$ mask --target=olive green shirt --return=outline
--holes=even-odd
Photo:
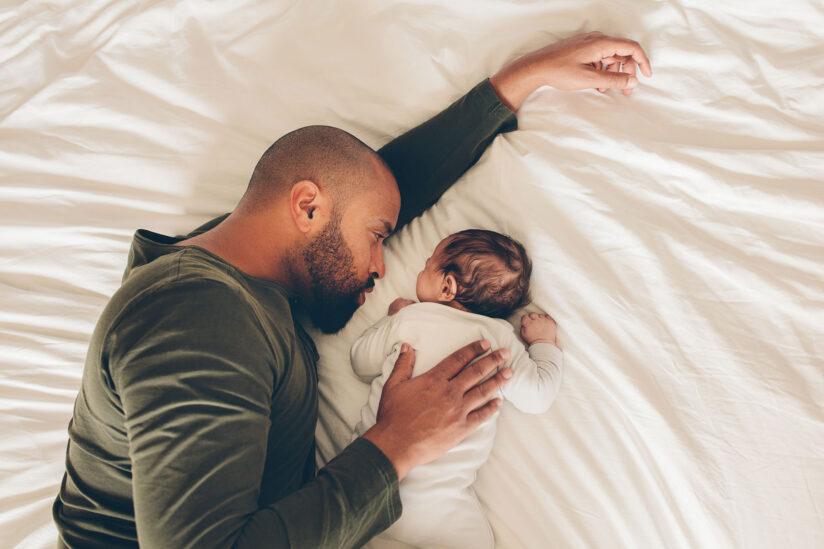
[[[69,430],[65,475],[53,509],[62,547],[242,547],[341,548],[361,546],[396,520],[401,512],[396,471],[390,461],[369,440],[357,439],[320,471],[316,470],[314,436],[318,413],[316,348],[294,315],[296,299],[279,283],[250,276],[200,247],[173,244],[220,223],[222,216],[184,237],[169,237],[142,230],[136,232],[123,282],[106,307],[93,333]],[[486,80],[437,116],[386,145],[379,151],[398,181],[402,202],[399,227],[431,205],[481,154],[497,133],[515,129],[517,121]]]

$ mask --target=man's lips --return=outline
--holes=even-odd
[[[358,297],[358,301],[359,305],[362,305],[365,301],[366,297],[365,293],[371,293],[374,289],[374,285],[372,285],[362,290]]]

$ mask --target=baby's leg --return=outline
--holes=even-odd
[[[441,492],[437,489],[429,490],[425,498],[423,493],[401,493],[403,512],[401,518],[388,529],[385,534],[390,537],[421,548],[478,549],[494,549],[494,539],[490,525],[472,488],[451,493]]]

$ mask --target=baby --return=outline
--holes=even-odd
[[[382,388],[393,368],[403,342],[409,343],[415,350],[414,376],[424,373],[457,348],[479,339],[488,339],[492,349],[509,348],[510,358],[507,364],[513,371],[513,378],[497,395],[525,413],[542,413],[548,409],[556,396],[561,380],[562,352],[556,345],[556,323],[547,315],[531,313],[521,318],[521,335],[530,347],[526,350],[505,318],[527,302],[531,264],[522,245],[509,237],[492,231],[471,229],[450,235],[439,243],[417,278],[416,292],[419,303],[403,298],[396,299],[389,307],[389,315],[367,330],[353,345],[350,355],[354,370],[363,380],[372,382],[370,394],[354,436],[359,436],[375,424]],[[403,508],[402,517],[385,532],[389,537],[420,547],[437,547],[490,549],[494,547],[493,533],[472,488],[476,473],[491,453],[498,413],[442,457],[412,470],[399,485]]]

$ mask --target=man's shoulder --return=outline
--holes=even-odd
[[[137,292],[148,291],[173,299],[191,291],[198,293],[207,292],[240,297],[243,301],[256,302],[263,301],[268,308],[290,310],[291,306],[287,293],[284,288],[275,283],[249,277],[229,264],[198,248],[190,247],[181,247],[179,251],[168,253],[147,264],[134,269],[123,283],[120,290]]]
[[[126,318],[136,321],[148,321],[158,315],[179,317],[181,321],[205,316],[218,319],[223,323],[232,323],[254,325],[271,335],[276,332],[279,337],[294,338],[291,304],[286,294],[273,284],[268,286],[263,282],[251,281],[240,272],[208,255],[191,248],[182,248],[178,251],[166,254],[133,270],[114,295],[107,306],[107,312],[114,325]]]
[[[122,372],[124,367],[134,362],[129,358],[136,352],[162,352],[169,356],[201,356],[213,361],[234,361],[243,356],[244,368],[268,379],[272,372],[286,366],[295,349],[299,337],[293,319],[289,302],[285,297],[261,296],[237,279],[214,267],[197,260],[188,261],[186,250],[179,253],[169,254],[136,270],[114,295],[101,316],[93,340],[110,360],[112,371]]]

